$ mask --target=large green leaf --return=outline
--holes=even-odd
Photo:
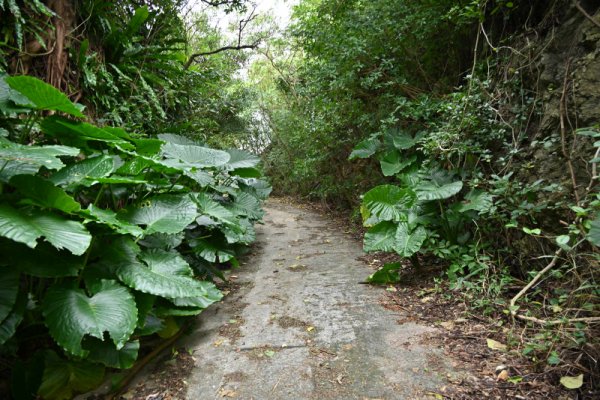
[[[370,283],[379,284],[387,284],[396,283],[400,280],[399,275],[400,263],[387,263],[381,268],[377,271],[368,277],[367,281]]]
[[[67,96],[52,86],[36,78],[29,76],[15,76],[4,79],[12,89],[16,90],[28,98],[35,106],[39,110],[45,110],[60,111],[76,117],[84,117],[80,110],[69,100]]]
[[[121,349],[126,343],[136,327],[137,319],[137,310],[134,298],[128,290],[114,281],[104,280],[93,295],[89,298],[83,290],[67,284],[58,284],[49,289],[43,303],[42,308],[46,324],[52,337],[62,348],[73,355],[83,357],[90,353],[83,349],[81,343],[83,338],[86,334],[104,341],[104,332],[108,332],[117,349]]]
[[[98,183],[102,184],[127,185],[135,185],[144,184],[149,182],[143,179],[139,179],[125,176],[112,175],[112,176],[104,178],[99,178],[89,183],[93,184]],[[158,179],[152,182],[157,185],[159,185]]]
[[[220,204],[213,200],[206,193],[202,193],[197,195],[197,203],[199,207],[199,212],[204,215],[212,217],[213,219],[222,223],[230,225],[240,230],[238,220],[234,214],[229,210]]]
[[[0,322],[6,318],[14,307],[19,289],[19,271],[10,267],[0,267]],[[1,253],[7,255],[9,253]],[[12,253],[10,256],[13,257]]]
[[[134,144],[136,148],[136,152],[141,155],[152,156],[159,153],[164,142],[158,139],[142,138],[144,139],[129,139]]]
[[[104,378],[105,366],[84,361],[67,360],[59,358],[53,351],[47,351],[45,358],[45,367],[41,385],[38,392],[41,397],[47,400],[70,400],[74,398],[75,394],[89,391],[95,388],[101,384]]]
[[[253,195],[258,199],[265,200],[270,194],[272,190],[271,185],[267,181],[259,179],[249,179],[244,182],[240,184],[240,189],[245,192],[247,192]]]
[[[251,221],[247,219],[243,218],[239,220],[239,226],[227,225],[221,228],[222,231],[228,243],[231,244],[237,243],[250,244],[256,240],[256,233],[253,225]]]
[[[57,187],[52,183],[38,176],[30,175],[19,175],[14,177],[10,180],[10,184],[16,188],[25,198],[22,202],[29,204],[34,204],[43,208],[53,208],[68,213],[78,212],[81,208],[79,203],[60,188]]]
[[[5,112],[9,113],[20,112],[24,110],[23,106],[32,105],[30,100],[26,97],[17,91],[11,88],[6,82],[7,74],[3,72],[0,72],[0,112]]]
[[[122,148],[132,150],[136,147],[126,140],[114,134],[110,131],[85,122],[78,122],[56,116],[51,116],[42,121],[41,128],[48,135],[59,138],[67,144],[73,144],[81,147],[85,146],[87,141],[96,141],[115,144]]]
[[[31,175],[35,174],[43,167],[52,170],[59,170],[66,165],[58,158],[61,156],[75,156],[79,154],[80,150],[76,148],[63,146],[25,146],[13,143],[5,139],[0,138],[0,181],[7,182],[14,176],[24,174]]]
[[[228,205],[228,209],[238,216],[244,216],[252,220],[257,220],[261,219],[264,215],[261,205],[260,200],[248,193],[240,192],[235,195],[234,200],[232,204]]]
[[[141,240],[138,243],[147,248],[157,249],[168,250],[174,249],[181,245],[183,241],[185,236],[185,232],[183,231],[177,234],[172,234],[156,233],[151,235],[147,235]]]
[[[108,367],[122,369],[128,369],[133,366],[137,358],[140,345],[138,340],[127,342],[121,349],[117,349],[110,341],[104,341],[91,337],[87,337],[84,342],[84,348],[89,351],[87,359],[90,361],[100,363]]]
[[[396,148],[400,150],[405,150],[409,149],[413,147],[417,144],[420,139],[420,136],[413,137],[406,133],[402,132],[399,130],[395,130],[389,133],[393,143]]]
[[[173,134],[166,133],[157,135],[159,139],[164,142],[174,144],[188,146],[186,145],[199,146],[203,145],[199,142],[193,140],[184,136]]]
[[[380,143],[379,139],[375,138],[371,138],[362,141],[357,145],[354,148],[349,156],[349,160],[353,160],[357,158],[368,158],[372,156],[379,149]]]
[[[104,155],[100,156],[92,157],[71,165],[53,174],[49,179],[57,185],[66,186],[73,184],[88,186],[94,184],[97,179],[105,177],[111,174],[114,168],[114,161],[113,157]]]
[[[226,152],[205,147],[192,145],[182,145],[171,143],[165,143],[162,148],[163,154],[168,158],[180,161],[190,167],[202,168],[207,167],[217,167],[225,165],[230,159],[230,155]]]
[[[172,303],[179,307],[188,307],[202,309],[206,308],[212,304],[216,302],[221,300],[223,296],[222,292],[213,284],[205,281],[206,293],[202,296],[179,298],[170,299]]]
[[[586,237],[588,241],[597,246],[600,246],[600,218],[598,218],[591,222],[591,227]]]
[[[147,169],[154,169],[158,166],[159,169],[165,169],[167,168],[157,163],[156,161],[146,157],[139,157],[139,156],[131,159],[126,162],[117,169],[116,173],[123,175],[129,175],[136,176],[140,174]]]
[[[169,317],[186,317],[195,316],[201,313],[204,310],[201,308],[182,308],[170,306],[157,306],[155,310],[156,315],[162,318]]]
[[[181,231],[194,221],[198,214],[196,204],[190,197],[190,195],[162,195],[148,199],[141,203],[128,208],[119,214],[119,218],[130,223],[145,226],[145,230],[146,234],[151,234],[156,232],[176,234]]]
[[[193,273],[187,262],[176,252],[170,252],[157,249],[154,249],[143,252],[141,257],[145,264],[140,262],[121,265],[117,270],[117,274],[120,280],[129,286],[141,292],[168,298],[190,297],[203,296],[208,292],[207,283],[198,281],[193,278]]]
[[[50,243],[59,250],[64,248],[76,255],[81,255],[86,251],[90,244],[91,240],[91,236],[82,224],[76,221],[68,220],[53,214],[36,212],[29,214],[22,213],[7,205],[0,205],[0,235],[8,238],[17,242],[23,243],[32,248],[36,247],[38,238],[43,237]]]
[[[229,172],[230,175],[235,176],[242,178],[259,178],[263,175],[262,174],[258,169],[254,168],[238,168]]]
[[[402,154],[398,150],[393,150],[385,155],[380,162],[381,168],[384,176],[392,176],[398,173],[408,166],[414,163],[417,159],[416,154],[406,158],[403,158]]]
[[[419,200],[441,200],[449,198],[455,195],[460,192],[463,186],[462,181],[456,181],[451,183],[445,184],[439,184],[432,180],[421,181],[415,189],[417,196]]]
[[[243,150],[235,149],[228,149],[227,152],[230,156],[230,158],[225,167],[229,170],[234,170],[242,168],[253,168],[257,166],[260,162],[260,158],[253,154]]]
[[[197,182],[201,187],[205,187],[214,184],[215,180],[211,174],[206,171],[196,168],[191,168],[183,167],[183,173],[190,178]]]
[[[11,254],[10,259],[0,259],[0,265],[6,265],[28,275],[44,278],[56,278],[72,276],[77,276],[84,264],[83,257],[77,257],[65,251],[58,251],[48,244],[44,243],[39,244],[34,250],[22,244],[3,239],[0,242],[0,254]]]
[[[137,226],[121,220],[117,218],[117,214],[111,210],[102,209],[90,204],[87,209],[82,212],[82,213],[95,222],[109,226],[112,229],[116,232],[122,234],[129,234],[135,237],[141,237],[145,231]]]
[[[473,189],[466,195],[464,199],[457,207],[456,210],[462,213],[472,210],[481,213],[488,212],[492,206],[493,202],[494,196],[484,191]]]
[[[427,236],[427,232],[424,227],[420,226],[413,230],[410,229],[408,223],[400,223],[397,228],[394,245],[394,250],[400,255],[404,257],[410,257],[420,250]]]
[[[416,195],[411,189],[405,189],[392,185],[381,185],[372,189],[363,196],[363,203],[368,210],[379,219],[387,221],[399,221],[403,219],[406,213],[406,210],[412,207],[416,200]]]
[[[235,253],[232,249],[228,247],[226,242],[218,238],[214,237],[206,239],[198,238],[190,240],[190,245],[196,254],[207,261],[214,263],[218,261],[222,263],[231,260],[235,257]]]
[[[397,226],[395,222],[383,221],[370,228],[365,234],[364,241],[364,252],[380,251],[384,251],[388,252],[393,250]]]

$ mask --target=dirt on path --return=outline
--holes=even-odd
[[[436,398],[448,381],[456,379],[458,373],[440,350],[421,343],[424,337],[436,329],[410,322],[398,323],[405,316],[385,308],[380,303],[383,291],[361,283],[371,271],[358,259],[363,255],[361,243],[342,233],[325,218],[314,212],[271,200],[266,205],[265,224],[257,227],[257,243],[253,254],[233,278],[239,289],[227,296],[224,301],[202,312],[199,325],[181,344],[193,357],[195,365],[186,382],[188,399],[353,399],[413,399]]]

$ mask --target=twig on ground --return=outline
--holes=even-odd
[[[516,311],[515,306],[516,301],[521,297],[532,287],[536,284],[543,275],[555,266],[559,258],[563,251],[563,248],[556,251],[554,256],[551,261],[546,267],[539,271],[533,279],[516,295],[510,300],[509,307],[510,313],[514,321],[515,316],[517,315]]]
[[[544,325],[556,325],[573,323],[578,322],[591,323],[600,322],[600,317],[590,317],[578,318],[555,320],[544,320],[533,317],[516,314],[514,317],[523,320],[533,322]]]

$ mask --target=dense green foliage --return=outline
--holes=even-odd
[[[235,266],[239,252],[254,239],[253,223],[261,219],[260,203],[271,191],[257,166],[260,159],[236,147],[261,152],[263,165],[277,192],[319,200],[346,211],[365,228],[364,250],[394,253],[395,259],[367,278],[375,284],[401,283],[405,275],[440,266],[437,288],[451,296],[459,295],[480,313],[494,317],[510,348],[554,368],[572,359],[592,371],[598,358],[600,209],[598,178],[600,122],[579,104],[573,70],[581,72],[596,41],[592,33],[566,46],[556,34],[565,20],[576,21],[574,31],[589,21],[567,1],[501,0],[301,0],[294,8],[292,23],[283,36],[269,31],[270,39],[255,55],[211,51],[228,44],[205,14],[191,12],[186,1],[103,2],[97,1],[0,1],[3,39],[0,55],[0,248],[15,257],[0,259],[0,335],[4,357],[17,361],[13,374],[15,397],[32,398],[21,388],[38,388],[42,397],[65,398],[98,384],[106,368],[128,368],[135,362],[142,336],[175,334],[183,316],[194,315],[221,297],[211,281],[223,264]],[[228,13],[247,10],[243,0],[217,1]],[[243,61],[249,61],[248,71],[237,73]],[[262,36],[254,31],[251,43]]]
[[[536,64],[548,43],[536,47],[520,35],[525,25],[548,33],[549,20],[561,21],[569,7],[562,1],[545,2],[486,0],[476,1],[333,1],[305,0],[295,8],[289,43],[273,43],[269,60],[255,65],[254,80],[267,89],[258,104],[271,128],[271,142],[263,158],[277,192],[306,196],[342,208],[359,209],[365,229],[364,251],[396,252],[399,262],[388,264],[368,279],[375,283],[399,282],[410,264],[415,267],[441,260],[449,287],[485,313],[523,322],[539,333],[507,339],[525,354],[555,365],[575,349],[598,345],[593,332],[598,323],[597,238],[600,203],[596,171],[599,131],[592,127],[598,119],[577,127],[577,100],[569,98],[566,77],[563,97],[548,118],[543,109],[551,96],[538,93],[540,69]],[[540,272],[543,282],[517,295],[515,288],[522,288]],[[551,260],[550,271],[544,268]]]
[[[183,18],[185,1],[104,2],[95,0],[78,2],[0,2],[1,28],[6,42],[0,43],[0,246],[3,256],[0,262],[0,347],[3,367],[0,371],[1,380],[10,380],[13,398],[69,399],[100,384],[109,369],[131,369],[149,337],[170,338],[186,326],[186,317],[194,316],[223,297],[213,279],[225,279],[222,269],[238,266],[238,258],[255,238],[254,223],[262,218],[261,204],[272,189],[262,177],[257,156],[232,147],[241,144],[234,133],[243,129],[239,113],[247,95],[234,75],[244,57],[222,54],[186,66],[190,54],[221,46],[225,40],[201,12]],[[243,1],[220,2],[229,11],[244,9]]]
[[[135,7],[126,1],[108,2],[93,0],[86,0],[81,2],[61,1],[54,5],[55,10],[39,11],[40,1],[25,2],[21,7],[0,9],[1,19],[14,20],[14,24],[2,25],[8,42],[0,47],[0,67],[14,74],[34,75],[52,84],[86,106],[86,114],[99,123],[117,125],[133,132],[149,134],[167,131],[193,136],[217,146],[220,142],[214,137],[223,137],[242,130],[242,122],[237,115],[244,106],[246,94],[237,84],[234,75],[245,55],[224,53],[203,59],[186,69],[185,65],[191,52],[211,50],[223,46],[226,40],[216,28],[211,26],[205,14],[190,12],[188,2],[164,0],[138,2]],[[66,27],[55,36],[48,33],[54,30],[52,25],[60,23]],[[232,1],[231,6],[238,9],[242,2]],[[235,134],[232,139],[222,141],[234,146]],[[54,51],[59,45],[64,48],[63,54]],[[26,33],[39,30],[40,34]]]
[[[39,393],[46,398],[71,398],[73,392],[92,388],[102,377],[98,363],[106,367],[129,368],[136,359],[140,338],[157,333],[170,336],[178,317],[198,314],[222,296],[213,283],[193,279],[220,274],[214,263],[235,264],[240,247],[254,241],[253,222],[261,218],[260,202],[271,191],[266,183],[251,177],[260,176],[257,157],[239,150],[214,150],[181,136],[166,133],[157,139],[134,136],[119,128],[100,127],[75,119],[82,116],[77,106],[50,85],[31,77],[2,77],[0,84],[8,90],[0,109],[4,116],[0,150],[2,193],[0,197],[0,232],[2,253],[10,256],[1,260],[3,278],[0,340],[6,351],[32,346],[45,354],[47,362]],[[57,345],[72,359],[60,361],[52,351],[36,343],[36,337],[47,329]],[[94,378],[89,382],[52,376],[67,368],[74,368]],[[28,377],[14,374],[14,385],[36,388],[36,382],[22,381]],[[44,111],[62,111],[70,117],[54,115],[43,117]],[[27,145],[34,132],[37,138],[35,145]]]

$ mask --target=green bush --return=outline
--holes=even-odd
[[[237,265],[237,255],[255,238],[253,224],[262,218],[261,202],[269,195],[270,187],[260,176],[258,157],[240,150],[215,150],[181,136],[165,134],[150,138],[132,135],[120,128],[98,126],[84,122],[81,108],[53,87],[33,77],[0,75],[0,246],[3,256],[0,262],[0,343],[5,357],[13,358],[13,396],[21,398],[71,399],[75,393],[89,390],[101,382],[106,368],[128,369],[135,363],[142,338],[157,333],[165,338],[176,333],[183,317],[196,315],[223,297],[210,279],[214,274],[220,275],[218,264]]]

